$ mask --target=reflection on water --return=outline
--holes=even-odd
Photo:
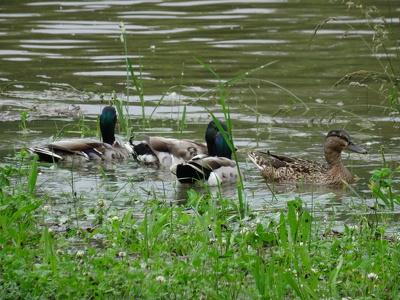
[[[368,80],[360,84],[332,86],[345,74],[359,70],[382,71],[381,62],[386,63],[384,53],[371,53],[368,43],[374,32],[365,26],[366,21],[358,9],[349,10],[343,3],[324,3],[288,1],[126,1],[81,2],[77,1],[39,2],[24,1],[4,3],[1,9],[0,48],[0,120],[4,129],[0,151],[1,163],[6,163],[21,147],[42,145],[68,124],[78,124],[79,118],[90,129],[95,130],[95,118],[115,90],[122,99],[126,99],[126,71],[124,46],[120,40],[120,21],[125,23],[128,53],[137,75],[142,77],[145,100],[144,114],[151,120],[145,127],[140,120],[142,107],[134,89],[130,87],[129,108],[134,134],[159,134],[179,138],[183,137],[203,141],[204,130],[212,112],[218,117],[223,117],[219,91],[213,89],[220,83],[265,64],[276,62],[229,84],[223,93],[229,105],[240,165],[245,172],[245,198],[253,208],[281,208],[298,196],[320,216],[333,212],[343,220],[349,217],[348,203],[363,201],[350,190],[286,185],[267,185],[246,157],[247,150],[267,150],[324,162],[322,146],[326,134],[330,129],[346,127],[358,144],[369,150],[369,155],[344,154],[346,166],[361,179],[353,188],[369,203],[373,204],[367,183],[373,169],[382,167],[381,147],[385,147],[386,161],[394,167],[400,159],[398,143],[399,128],[393,124],[399,121],[398,114],[389,112],[379,93],[382,84]],[[87,207],[95,206],[91,197],[106,198],[109,204],[123,210],[151,198],[153,194],[171,203],[181,203],[187,199],[188,188],[176,184],[168,170],[148,168],[130,162],[123,165],[103,166],[108,179],[102,178],[96,164],[74,169],[41,167],[38,185],[43,193],[48,193],[55,206],[71,209],[73,191],[78,193],[80,205]],[[21,110],[29,110],[28,128],[40,133],[24,136],[18,133]],[[223,197],[236,199],[238,191],[235,185],[222,188]],[[338,17],[323,26],[310,41],[317,24],[331,16]],[[80,137],[79,129],[66,134],[65,138]],[[193,58],[205,63],[218,74],[218,78]],[[390,15],[384,3],[380,8],[382,15]],[[185,117],[185,127],[180,129],[180,121]],[[351,23],[358,31],[348,31]],[[200,194],[205,189],[195,188]],[[380,63],[374,58],[381,55]],[[220,190],[210,190],[216,195]],[[393,18],[387,22],[399,22]]]

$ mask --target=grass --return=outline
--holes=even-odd
[[[394,299],[398,297],[400,285],[397,281],[400,249],[398,235],[387,232],[390,221],[399,202],[399,195],[392,182],[399,170],[386,167],[384,154],[382,169],[373,171],[369,187],[376,204],[371,208],[367,205],[362,205],[365,212],[373,211],[389,221],[371,222],[366,214],[354,213],[352,225],[344,224],[341,232],[335,231],[330,223],[320,219],[301,198],[293,196],[284,210],[252,211],[248,205],[242,179],[238,184],[238,199],[225,199],[221,192],[200,194],[189,189],[187,204],[179,206],[171,204],[152,191],[148,191],[149,199],[143,200],[136,193],[131,196],[132,208],[116,214],[99,195],[113,202],[119,197],[120,189],[104,189],[102,185],[96,187],[97,192],[86,193],[87,201],[94,204],[92,226],[79,228],[79,205],[72,177],[70,197],[74,203],[74,210],[71,214],[68,228],[60,228],[47,222],[49,199],[39,193],[36,183],[38,172],[37,161],[21,151],[10,165],[0,167],[0,299],[57,299],[61,298],[116,299],[165,299],[170,298],[237,299]],[[221,81],[217,73],[198,60],[220,82],[212,92],[217,91],[229,130],[229,136],[233,136],[226,90],[227,85],[246,77],[246,72],[226,82]],[[141,98],[143,123],[147,121],[144,111],[143,90],[127,57],[128,71]],[[125,102],[114,97],[119,115],[127,115]],[[129,118],[122,119],[121,131],[129,133]],[[309,111],[310,107],[299,99],[295,99],[302,109]],[[142,211],[138,212],[134,202],[144,203]],[[186,111],[184,110],[179,124],[183,128]],[[107,180],[107,174],[99,168],[103,181]],[[26,129],[26,123],[22,120],[20,129]],[[225,136],[233,150],[235,144]],[[85,127],[82,119],[80,127]]]
[[[368,298],[393,299],[397,297],[400,287],[397,282],[400,247],[397,236],[388,237],[384,226],[370,222],[361,215],[352,226],[345,225],[342,232],[335,231],[327,224],[315,217],[298,196],[287,202],[286,210],[250,211],[243,217],[238,213],[236,200],[230,200],[208,194],[199,194],[193,190],[189,190],[188,203],[184,206],[175,206],[156,198],[146,203],[139,217],[133,217],[134,208],[117,215],[96,198],[91,200],[98,205],[94,213],[97,217],[90,228],[72,228],[65,232],[44,222],[46,213],[45,207],[46,199],[35,196],[35,184],[37,176],[37,164],[35,159],[28,159],[21,153],[17,159],[20,163],[18,168],[7,166],[0,169],[1,198],[0,209],[0,260],[0,299],[51,298],[148,298],[153,299],[176,298],[233,299],[317,299]],[[386,213],[385,205],[376,208]]]

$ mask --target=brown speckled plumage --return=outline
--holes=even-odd
[[[295,158],[277,155],[274,155],[268,152],[269,157],[265,158],[252,152],[248,153],[249,158],[254,162],[261,172],[265,179],[277,182],[296,182],[301,181],[312,182],[321,185],[342,185],[344,181],[348,183],[354,183],[355,181],[351,173],[345,167],[342,163],[341,152],[346,149],[358,153],[366,154],[367,151],[357,146],[351,139],[350,135],[344,130],[331,130],[326,137],[324,148],[325,157],[328,164],[326,165],[314,161]]]

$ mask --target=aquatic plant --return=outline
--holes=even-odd
[[[387,101],[387,107],[392,110],[396,110],[400,113],[400,101],[399,78],[396,59],[398,59],[398,55],[392,55],[400,51],[396,35],[397,32],[391,20],[393,20],[392,16],[386,17],[381,14],[378,7],[370,5],[366,6],[361,2],[355,2],[349,1],[345,3],[347,11],[359,11],[361,14],[361,19],[366,21],[359,24],[373,30],[370,41],[359,32],[356,27],[349,22],[342,20],[348,29],[343,32],[342,41],[345,41],[346,37],[353,33],[359,37],[368,48],[376,59],[376,63],[380,67],[382,71],[368,70],[354,70],[353,72],[346,74],[335,83],[334,82],[333,88],[345,82],[350,86],[364,88],[370,90],[379,95]],[[310,46],[313,39],[320,29],[329,23],[341,19],[338,17],[330,17],[320,22],[316,27],[310,39]],[[367,83],[370,79],[374,82],[381,83],[379,90],[373,90]],[[386,2],[389,8],[389,12],[391,12],[390,2]],[[389,83],[389,88],[384,87]]]

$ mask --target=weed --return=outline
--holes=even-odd
[[[30,131],[27,127],[27,120],[28,120],[30,116],[27,110],[25,110],[20,112],[21,116],[21,119],[18,125],[21,130],[20,132],[24,134],[28,134]]]
[[[381,15],[379,9],[375,6],[365,6],[359,2],[352,2],[350,1],[346,3],[348,10],[359,10],[362,16],[367,21],[363,24],[374,31],[370,41],[366,40],[361,34],[358,34],[357,30],[350,22],[345,22],[351,32],[356,33],[366,46],[367,46],[377,59],[378,66],[383,70],[380,72],[369,70],[357,70],[345,75],[334,84],[335,87],[342,83],[347,83],[351,86],[356,86],[370,89],[367,83],[369,79],[383,84],[378,91],[374,91],[386,100],[390,109],[400,111],[400,103],[399,76],[395,67],[399,63],[394,61],[388,49],[393,49],[393,53],[398,53],[399,49],[396,37],[390,37],[396,33],[392,25],[385,17]],[[321,28],[330,22],[339,19],[333,17],[324,20],[317,25],[310,39],[310,46],[314,37]],[[361,78],[358,82],[350,81],[354,78]],[[387,84],[391,85],[388,90],[382,87]],[[343,35],[345,38],[348,34],[347,30]],[[383,54],[378,52],[383,50]]]

